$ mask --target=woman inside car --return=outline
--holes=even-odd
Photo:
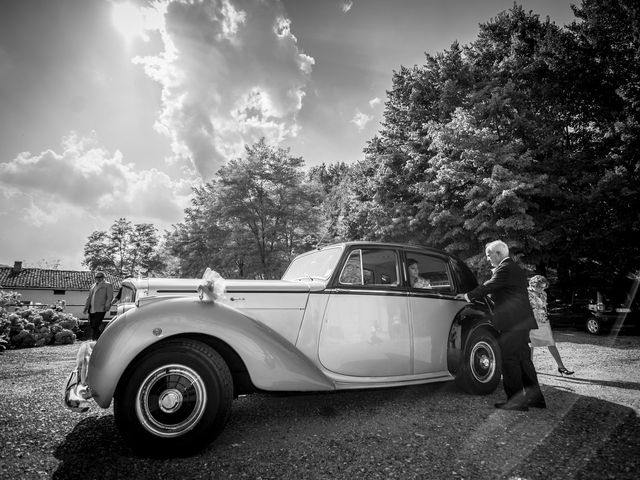
[[[419,271],[418,262],[414,259],[408,259],[407,265],[408,267],[409,279],[411,287],[416,288],[431,288],[431,284],[429,280],[424,278],[419,275]]]

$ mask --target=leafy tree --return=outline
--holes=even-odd
[[[459,108],[447,125],[434,122],[430,124],[430,134],[435,155],[430,159],[427,174],[429,180],[418,186],[423,198],[417,221],[431,226],[427,242],[463,257],[469,257],[471,252],[479,256],[471,256],[476,262],[482,258],[483,246],[492,239],[501,238],[508,240],[514,251],[524,251],[534,243],[539,243],[535,219],[535,198],[549,191],[550,183],[548,176],[532,173],[533,158],[519,142],[506,143],[498,141],[496,133],[489,128],[479,128],[469,113]]]
[[[95,231],[90,234],[87,242],[84,247],[84,260],[82,263],[88,267],[91,271],[100,270],[107,271],[112,273],[116,273],[115,264],[112,258],[113,246],[106,231]]]
[[[210,182],[201,186],[193,188],[193,196],[191,200],[191,206],[185,210],[185,221],[174,226],[172,232],[166,232],[165,243],[168,250],[177,260],[179,271],[182,276],[193,277],[201,277],[208,266],[214,269],[224,277],[245,277],[244,261],[247,249],[245,244],[232,229],[228,229],[218,209],[217,190],[215,182]]]
[[[317,183],[306,181],[302,168],[305,162],[300,158],[291,156],[289,150],[270,146],[263,139],[255,144],[246,147],[246,157],[232,160],[218,171],[214,179],[201,187],[195,188],[191,207],[186,210],[185,222],[174,227],[174,231],[167,236],[167,244],[173,254],[179,258],[183,274],[210,266],[225,276],[273,278],[281,275],[285,267],[300,248],[308,244],[308,238],[317,236],[321,221],[319,205],[322,195]]]
[[[32,268],[36,268],[43,269],[58,270],[60,269],[61,259],[49,260],[43,258],[28,267]]]
[[[640,246],[636,240],[640,232],[640,160],[638,156],[640,149],[640,21],[640,6],[634,0],[583,0],[581,7],[574,7],[574,12],[580,20],[569,27],[575,38],[574,59],[579,57],[583,71],[575,86],[575,96],[582,95],[584,133],[581,154],[592,163],[592,174],[584,185],[585,196],[581,199],[584,214],[580,216],[580,237],[576,244],[576,256],[589,258],[601,265],[601,270],[610,276],[640,269]]]
[[[394,71],[381,131],[366,145],[364,160],[355,165],[343,185],[344,193],[340,207],[340,233],[344,238],[407,239],[446,247],[467,259],[482,251],[482,242],[497,237],[504,238],[543,274],[548,266],[567,272],[592,261],[598,264],[604,276],[639,268],[640,248],[635,240],[640,223],[639,176],[640,90],[639,71],[640,7],[633,0],[585,0],[575,11],[580,21],[564,29],[516,5],[480,26],[479,38],[464,48],[456,44],[442,54],[427,57],[425,65]]]
[[[94,231],[89,237],[84,249],[84,257],[83,264],[87,266],[92,270],[103,270],[122,277],[138,275],[151,276],[162,273],[165,265],[160,258],[158,250],[158,240],[156,227],[150,224],[133,224],[124,218],[120,218],[114,222],[109,231]]]
[[[517,251],[525,253],[527,262],[536,264],[540,273],[545,273],[546,265],[564,256],[567,246],[566,215],[577,205],[574,200],[581,195],[576,177],[586,173],[578,157],[572,154],[572,133],[577,131],[576,110],[567,106],[566,89],[569,56],[564,53],[572,44],[572,38],[549,20],[541,21],[538,16],[517,5],[481,26],[478,38],[466,50],[477,82],[473,91],[469,112],[473,118],[473,124],[484,129],[493,136],[493,148],[485,146],[482,151],[492,154],[494,166],[502,165],[507,158],[512,166],[518,165],[517,175],[528,184],[535,185],[525,196],[519,195],[519,208],[530,227],[529,233],[524,236],[511,229],[491,233],[508,240]],[[521,222],[514,223],[508,211],[495,210],[499,225],[525,225]],[[465,213],[469,225],[482,225],[482,216],[470,219],[471,211]],[[493,188],[505,188],[501,196],[513,195],[513,190],[499,182]],[[517,173],[513,168],[506,170]]]
[[[469,62],[465,58],[465,53],[458,43],[454,42],[449,50],[434,56],[427,54],[425,66],[402,67],[392,75],[392,88],[387,93],[384,116],[383,129],[369,142],[364,151],[367,158],[374,159],[380,155],[397,153],[410,154],[414,152],[419,154],[427,152],[429,144],[425,136],[426,124],[430,121],[447,121],[456,108],[467,105],[469,94],[475,83]]]
[[[303,184],[304,178],[302,158],[290,156],[288,149],[270,147],[262,138],[257,144],[246,147],[246,158],[233,160],[219,170],[216,181],[217,195],[217,207],[231,230],[244,232],[251,239],[258,258],[257,272],[266,277],[273,277],[280,273],[290,260],[294,253],[296,244],[308,231],[316,228],[319,193],[308,185]]]
[[[324,227],[319,238],[312,235],[305,243],[305,247],[315,247],[315,245],[333,243],[352,238],[344,233],[343,223],[345,216],[345,206],[350,204],[349,197],[350,177],[356,173],[358,164],[350,166],[343,162],[328,165],[324,164],[311,168],[308,174],[308,182],[314,184],[321,193],[323,198],[321,205],[322,215],[324,222]]]

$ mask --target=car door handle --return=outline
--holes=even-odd
[[[243,301],[246,299],[242,297],[231,297],[230,300],[233,301]]]

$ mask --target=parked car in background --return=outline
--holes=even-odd
[[[561,292],[550,290],[548,301],[548,312],[550,323],[553,328],[572,327],[585,330],[590,333],[596,335],[620,330],[636,332],[640,331],[640,299],[637,293],[640,280],[634,277],[614,282],[613,286],[596,288],[578,288],[563,296]]]
[[[347,242],[314,250],[294,258],[281,280],[208,280],[198,297],[189,293],[178,297],[146,296],[111,322],[96,343],[86,342],[80,347],[77,368],[70,374],[65,390],[65,404],[76,411],[86,411],[89,399],[107,409],[113,400],[115,421],[123,437],[139,452],[154,455],[180,455],[199,450],[215,439],[227,422],[234,397],[255,392],[333,392],[342,390],[392,387],[455,380],[465,391],[476,394],[491,394],[499,385],[501,374],[501,356],[488,304],[469,304],[454,297],[477,286],[476,278],[463,262],[440,250],[391,243]],[[417,261],[424,288],[411,287],[408,264]]]
[[[596,335],[602,332],[602,321],[594,315],[589,306],[595,304],[596,292],[594,289],[592,298],[587,288],[583,290],[573,290],[567,294],[563,295],[561,293],[552,291],[548,292],[548,304],[547,306],[549,321],[552,328],[576,328]]]

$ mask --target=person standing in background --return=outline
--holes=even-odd
[[[84,313],[89,315],[89,323],[91,331],[91,336],[92,340],[97,340],[100,335],[100,327],[105,315],[110,309],[113,298],[113,288],[111,284],[105,280],[105,273],[98,270],[95,274],[95,282],[90,291],[85,304]]]
[[[533,356],[533,348],[538,347],[547,347],[557,364],[558,372],[562,375],[571,375],[575,372],[569,370],[565,367],[555,343],[551,328],[547,314],[547,295],[545,291],[548,287],[549,283],[545,277],[541,275],[535,275],[529,281],[528,294],[538,328],[535,330],[531,330],[530,335],[531,350]]]

